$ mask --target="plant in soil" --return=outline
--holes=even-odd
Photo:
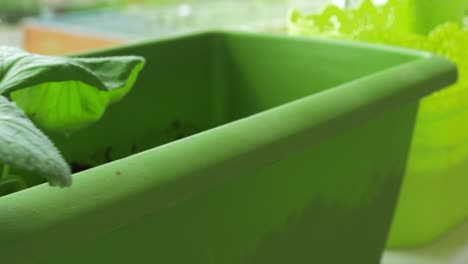
[[[63,158],[58,150],[44,132],[73,133],[99,120],[109,105],[120,100],[129,92],[145,62],[144,58],[137,56],[122,56],[90,58],[44,56],[28,53],[20,49],[9,47],[0,47],[0,196],[5,195],[29,187],[31,180],[40,177],[46,179],[50,185],[63,187],[72,185],[72,172],[69,165]]]

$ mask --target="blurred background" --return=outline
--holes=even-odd
[[[325,5],[331,3],[341,6],[349,5],[357,0],[184,0],[180,1],[174,0],[0,0],[0,45],[11,45],[21,47],[29,51],[43,54],[60,55],[155,38],[192,31],[204,30],[212,28],[234,28],[244,30],[265,31],[283,33],[288,12],[291,8],[296,7],[306,11],[313,11],[318,10]]]

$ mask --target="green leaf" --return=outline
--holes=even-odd
[[[390,0],[382,7],[371,7],[369,1],[365,4],[356,9],[345,9],[341,11],[350,19],[342,20],[338,17],[338,24],[348,24],[351,30],[333,29],[333,35],[329,33],[329,29],[314,22],[311,15],[305,15],[296,10],[290,17],[290,33],[298,35],[316,35],[332,37],[338,39],[345,39],[398,46],[428,51],[447,58],[456,63],[458,70],[458,79],[457,83],[427,96],[419,102],[418,119],[415,126],[407,167],[407,175],[424,171],[445,170],[451,166],[457,166],[468,159],[468,148],[466,147],[468,111],[468,28],[449,21],[440,24],[427,34],[414,33],[408,21],[416,18],[404,14],[409,14],[410,2],[402,0]],[[435,148],[441,153],[440,157],[433,152]],[[314,16],[322,16],[322,14],[314,14]],[[355,15],[359,12],[359,16]]]
[[[100,119],[108,105],[121,99],[125,94],[129,92],[144,64],[144,58],[136,56],[122,56],[99,58],[78,58],[46,56],[31,54],[15,48],[7,47],[0,47],[0,94],[8,94],[27,115],[42,128],[58,132],[68,132],[82,128]]]
[[[0,95],[0,163],[9,165],[16,168],[39,175],[47,179],[52,186],[69,186],[72,182],[70,169],[58,151],[50,140],[38,129],[34,125],[18,107],[14,103],[9,101],[4,97]]]

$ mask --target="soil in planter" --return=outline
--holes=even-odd
[[[77,160],[69,161],[69,165],[73,173],[78,173],[115,160],[133,155],[140,152],[162,145],[172,142],[180,140],[198,133],[202,131],[198,126],[190,122],[175,119],[164,128],[156,131],[151,131],[146,135],[139,138],[138,142],[129,143],[126,151],[120,150],[111,145],[100,150],[89,158],[89,160]],[[29,172],[12,169],[12,173],[16,175],[21,175],[26,186],[30,187],[41,184],[46,181],[42,178]],[[15,182],[8,182],[3,184],[0,189],[0,197],[6,195],[19,191],[24,188]],[[1,163],[0,168],[2,168]]]
[[[186,122],[185,123],[178,120],[174,120],[176,121],[173,121],[169,128],[167,129],[167,133],[169,133],[169,135],[172,135],[172,141],[180,140],[181,139],[192,135],[200,132],[200,129],[193,125]]]
[[[70,165],[72,172],[72,173],[76,173],[90,169],[94,167],[93,165],[86,164],[75,162],[71,162]]]
[[[15,182],[11,182],[11,183],[0,184],[1,188],[0,189],[0,197],[3,196],[16,192],[22,190],[21,186],[20,186],[16,183]]]
[[[142,137],[141,141],[132,143],[127,147],[127,151],[122,151],[111,145],[102,149],[91,156],[88,161],[76,161],[69,162],[72,172],[76,173],[87,170],[106,163],[114,161],[118,159],[127,157],[149,149],[172,142],[191,136],[200,132],[202,130],[190,122],[183,121],[176,119],[169,123],[165,129],[150,132],[147,136]]]
[[[131,143],[126,147],[123,148],[127,150],[123,152],[120,146],[120,150],[109,145],[104,151],[103,156],[104,163],[110,162],[115,160],[133,155],[138,153],[144,151],[166,144],[180,140],[198,133],[202,131],[200,128],[193,123],[176,119],[168,124],[164,129],[149,131],[146,135],[138,137],[138,140]],[[100,160],[102,160],[101,156]]]

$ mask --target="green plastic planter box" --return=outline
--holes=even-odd
[[[318,39],[307,39],[245,33],[201,33],[98,52],[91,55],[135,54],[146,57],[147,64],[134,89],[123,101],[111,107],[100,122],[74,135],[52,135],[69,162],[76,164],[104,164],[74,175],[75,184],[69,189],[57,189],[42,185],[0,198],[0,256],[2,263],[167,263],[171,264],[246,263],[378,263],[385,243],[405,166],[419,98],[456,80],[456,69],[452,63],[429,54],[379,46]]]

